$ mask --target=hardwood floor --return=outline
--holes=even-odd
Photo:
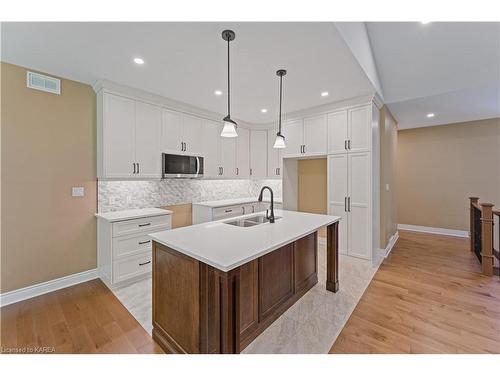
[[[98,279],[60,290],[1,308],[1,340],[0,344],[2,353],[16,352],[18,349],[22,352],[40,350],[51,353],[164,353],[161,349],[104,284]]]
[[[388,258],[382,264],[329,353],[500,353],[500,279],[496,277],[486,277],[480,274],[480,265],[474,255],[469,251],[468,240],[454,237],[407,232],[400,232],[400,239]]]

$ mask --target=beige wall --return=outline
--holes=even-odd
[[[297,168],[298,178],[298,211],[322,214],[327,214],[327,158],[321,158],[319,159],[313,159],[299,160]],[[323,228],[320,232],[320,236],[326,236],[326,232]]]
[[[396,176],[397,162],[398,131],[396,122],[392,115],[385,105],[380,112],[380,247],[385,249],[391,237],[396,233],[398,220],[397,217],[397,180]]]
[[[96,267],[96,227],[94,215],[96,208],[96,101],[95,94],[90,86],[67,80],[62,80],[62,92],[60,96],[26,88],[26,69],[2,62],[1,67],[1,229],[1,291],[5,292],[94,268]],[[71,186],[85,186],[85,198],[71,198]]]
[[[475,196],[500,206],[500,118],[486,120],[398,131],[398,215],[399,223],[462,230],[468,230],[468,196]]]

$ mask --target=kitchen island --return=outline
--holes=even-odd
[[[338,291],[338,225],[339,217],[280,210],[275,211],[276,220],[274,224],[266,221],[264,214],[251,214],[221,221],[211,222],[151,234],[153,242],[153,338],[168,353],[238,353],[243,349],[318,282],[317,271],[317,255],[318,229],[327,226],[327,290],[334,292]]]

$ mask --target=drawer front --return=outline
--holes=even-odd
[[[171,215],[164,215],[162,216],[146,217],[144,218],[128,220],[113,223],[113,237],[132,234],[141,233],[147,234],[148,233],[153,233],[161,230],[166,227],[171,228]]]
[[[213,209],[213,220],[217,220],[237,216],[243,215],[243,205],[237,205],[235,206],[231,206],[221,207]]]
[[[148,249],[145,253],[133,256],[126,257],[122,259],[113,262],[113,283],[117,283],[138,276],[151,272],[152,254]]]
[[[133,234],[135,235],[130,235],[117,237],[113,238],[113,259],[116,260],[121,258],[146,252],[151,250],[152,239],[147,234],[139,235]],[[164,227],[165,230],[169,229],[168,227]]]

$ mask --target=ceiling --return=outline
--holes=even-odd
[[[394,22],[366,23],[366,25],[385,101],[398,122],[400,128],[410,128],[474,120],[495,117],[500,117],[500,23],[487,23],[433,22],[426,24],[415,22],[398,23]],[[435,113],[434,118],[427,118],[426,113]]]
[[[278,79],[275,72],[278,68],[286,68],[289,72],[284,78],[284,113],[292,112],[374,92],[373,87],[332,23],[105,23],[2,23],[2,60],[51,74],[91,84],[101,79],[133,87],[222,114],[226,111],[226,45],[221,36],[222,29],[231,28],[236,32],[236,40],[231,42],[232,116],[246,122],[256,124],[273,122],[277,117],[278,91]],[[135,56],[146,60],[141,67],[133,62]],[[223,90],[223,96],[214,95],[215,90]],[[330,92],[326,98],[319,94],[324,91]],[[261,113],[261,108],[267,108],[267,113]]]

